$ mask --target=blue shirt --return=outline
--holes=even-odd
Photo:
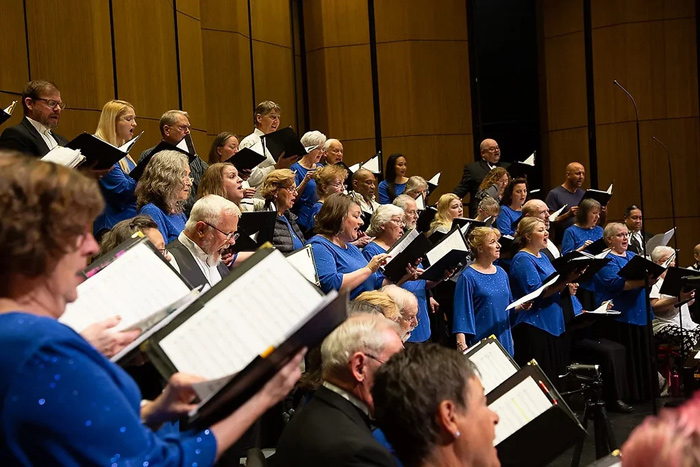
[[[390,197],[387,186],[387,182],[388,181],[384,180],[379,183],[378,188],[378,196],[380,204],[391,204],[395,198],[401,194],[405,191],[406,183],[401,184],[395,183],[395,193],[393,197]]]
[[[647,324],[646,307],[646,295],[643,287],[625,291],[624,286],[626,280],[617,274],[629,261],[635,254],[627,250],[624,257],[610,253],[605,257],[613,259],[594,276],[593,283],[597,307],[605,300],[613,299],[613,309],[621,312],[621,316],[614,318],[618,321],[630,324],[643,326]]]
[[[0,401],[2,409],[2,434],[0,438],[0,465],[114,465],[118,466],[167,465],[213,465],[216,453],[216,441],[210,430],[199,432],[176,432],[170,423],[156,433],[141,423],[140,416],[141,395],[137,385],[121,368],[107,360],[76,332],[52,318],[14,312],[0,315],[0,340],[7,351],[0,352]]]
[[[514,297],[519,298],[540,288],[543,284],[544,280],[556,272],[549,260],[543,253],[539,258],[525,251],[520,251],[513,257],[510,269],[510,278],[512,290]],[[559,292],[546,298],[541,297],[535,300],[530,310],[522,310],[516,313],[515,325],[526,323],[538,328],[555,336],[559,336],[565,331],[565,327]]]
[[[304,241],[299,238],[294,231],[289,221],[285,215],[277,215],[286,225],[289,230],[292,239],[293,245],[293,250],[297,250],[304,247]]]
[[[313,218],[312,212],[314,204],[318,201],[318,197],[316,193],[316,183],[313,178],[308,180],[302,193],[300,193],[298,198],[294,204],[292,211],[298,216],[297,223],[301,226],[303,230],[307,230],[314,226],[308,222]],[[290,166],[291,170],[296,171],[295,178],[295,182],[298,187],[301,184],[309,170],[301,165],[298,161]],[[319,163],[316,167],[321,167]]]
[[[505,205],[501,207],[500,212],[495,221],[495,226],[499,231],[503,235],[513,235],[515,231],[513,225],[516,221],[522,217],[522,211],[516,211]]]
[[[510,355],[515,355],[510,323],[510,313],[506,309],[513,299],[510,289],[508,276],[502,268],[496,266],[496,273],[488,274],[480,272],[470,266],[465,268],[458,279],[455,291],[453,327],[453,333],[464,333],[469,346],[474,345],[484,338],[495,335]]]
[[[317,235],[310,239],[308,243],[312,245],[322,291],[327,294],[330,290],[340,290],[344,274],[352,273],[367,266],[368,262],[364,257],[361,251],[354,245],[348,243],[343,249],[324,237]],[[362,292],[380,289],[385,278],[381,273],[377,272],[370,275],[365,281],[350,292],[350,299],[353,299]]]
[[[579,248],[584,244],[587,239],[593,242],[602,238],[603,236],[603,228],[599,226],[596,226],[590,229],[586,229],[576,225],[572,225],[566,229],[562,238],[561,251],[563,255]]]
[[[93,230],[95,234],[103,230],[110,230],[120,221],[137,216],[136,199],[134,192],[137,182],[129,176],[123,172],[119,164],[115,164],[111,170],[103,177],[99,181],[100,190],[105,200],[105,209],[95,220],[93,226]],[[126,162],[130,171],[136,166],[126,157]]]
[[[316,215],[319,213],[323,205],[323,203],[319,201],[318,201],[312,206],[308,222],[308,226],[307,231],[311,231],[315,226]],[[305,233],[305,234],[308,238],[308,234]]]
[[[186,215],[184,213],[172,214],[166,214],[158,207],[152,203],[148,203],[139,210],[139,215],[147,215],[151,217],[158,226],[158,229],[163,236],[166,245],[179,237],[177,236],[184,230],[187,219]]]
[[[408,281],[403,284],[402,288],[414,294],[418,302],[418,311],[417,318],[418,324],[415,329],[411,332],[408,342],[418,343],[427,341],[431,335],[430,320],[428,310],[428,298],[426,290],[426,280],[416,280],[414,281]],[[364,257],[369,261],[372,257],[387,251],[375,242],[371,242],[364,247],[363,252]]]

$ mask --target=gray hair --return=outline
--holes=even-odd
[[[614,236],[618,233],[618,231],[623,229],[627,229],[626,225],[618,222],[612,222],[605,225],[603,237],[605,239]]]
[[[183,154],[174,150],[165,150],[155,154],[148,163],[137,185],[135,192],[137,199],[137,209],[149,203],[153,203],[168,214],[176,212],[182,212],[182,203],[178,202],[177,197],[178,191],[183,188],[188,165],[188,158]]]
[[[342,144],[339,140],[334,138],[329,138],[331,139],[327,139],[323,145],[323,149],[324,151],[328,151],[330,149],[331,145],[335,143],[340,143],[342,146]]]
[[[353,300],[349,302],[347,312],[348,316],[352,316],[358,314],[375,314],[382,315],[381,308],[377,305],[368,302],[363,300]]]
[[[326,141],[326,135],[317,130],[313,130],[305,133],[301,138],[301,144],[306,147],[317,146],[321,149]]]
[[[399,336],[401,331],[398,325],[379,314],[358,313],[350,317],[326,337],[321,346],[323,378],[330,377],[343,374],[347,369],[351,356],[357,352],[364,352],[375,355],[382,354],[386,344],[386,339],[383,333],[387,330],[394,331]]]
[[[367,235],[374,237],[378,236],[381,232],[384,225],[388,223],[394,215],[400,215],[403,220],[404,213],[403,209],[392,204],[387,204],[377,207],[371,217],[369,228],[367,230]]]
[[[392,204],[401,208],[405,210],[407,202],[414,202],[415,204],[415,199],[410,196],[405,194],[401,194],[395,198]]]
[[[411,176],[408,180],[405,187],[405,193],[416,192],[422,190],[427,190],[428,186],[426,181],[423,177],[419,176]]]
[[[281,107],[273,101],[268,100],[262,102],[258,104],[254,110],[254,124],[256,127],[258,123],[257,120],[257,115],[264,116],[274,111],[281,112]]]
[[[238,207],[232,202],[218,195],[210,194],[201,198],[194,204],[185,226],[185,231],[192,231],[195,227],[197,222],[201,221],[213,225],[217,225],[224,216],[231,216],[240,217],[241,213]]]
[[[485,212],[489,209],[494,208],[498,208],[500,211],[500,205],[497,200],[490,196],[487,196],[479,202],[478,206],[478,210],[479,209]]]
[[[397,304],[402,315],[403,315],[406,309],[410,304],[417,306],[418,304],[417,299],[414,294],[394,284],[390,284],[383,287],[379,290],[390,296],[393,301]]]
[[[669,256],[673,254],[675,250],[671,247],[667,246],[656,246],[651,253],[651,258],[653,262],[657,263],[663,257],[667,255]]]
[[[162,136],[164,133],[164,128],[166,125],[169,126],[175,124],[180,116],[183,116],[189,119],[189,115],[186,111],[178,110],[167,110],[161,117],[159,123],[159,128]]]

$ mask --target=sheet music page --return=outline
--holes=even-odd
[[[124,144],[118,148],[118,149],[127,154],[128,154],[137,141],[139,140],[144,133],[144,131],[141,132],[141,133]]]
[[[653,251],[653,249],[659,246],[667,246],[669,242],[673,236],[675,232],[675,228],[673,228],[662,234],[658,234],[654,236],[647,242],[646,247],[647,254],[650,255]]]
[[[296,270],[304,276],[307,280],[313,284],[316,284],[317,280],[317,271],[313,257],[313,254],[310,245],[286,256],[286,260],[295,267]]]
[[[197,396],[201,401],[207,400],[213,395],[226,385],[235,375],[228,375],[221,378],[195,383],[191,385]],[[193,414],[196,410],[192,412]]]
[[[417,208],[418,211],[422,211],[425,210],[425,202],[423,196],[424,195],[419,195],[415,200]]]
[[[12,115],[14,109],[17,103],[17,101],[12,101],[12,102],[8,107],[4,109],[4,112],[9,115]]]
[[[239,372],[257,356],[263,354],[272,346],[278,346],[297,329],[300,323],[305,321],[325,299],[312,285],[300,275],[279,251],[274,251],[251,269],[206,303],[202,309],[160,341],[160,347],[179,371],[199,375],[209,380],[219,378]]]
[[[700,358],[700,351],[698,352],[697,352],[694,358],[695,360],[699,360]]]
[[[440,259],[453,250],[468,251],[464,239],[460,230],[456,229],[441,242],[426,253],[426,256],[431,265],[436,263]]]
[[[568,205],[569,204],[564,204],[561,208],[556,211],[549,216],[549,220],[550,222],[554,222]]]
[[[82,155],[80,151],[60,146],[57,146],[40,159],[43,161],[50,162],[67,167],[74,168],[84,161],[86,158]]]
[[[379,174],[381,172],[379,166],[379,161],[378,156],[374,156],[365,163],[361,165],[361,169],[362,168],[366,169],[375,174]]]
[[[116,260],[78,286],[78,299],[66,306],[66,311],[58,320],[79,332],[92,324],[117,315],[123,319],[112,329],[119,331],[127,329],[169,306],[189,293],[190,289],[166,263],[159,257],[159,253],[153,250],[143,243],[139,243],[121,254]]]
[[[532,292],[511,303],[505,310],[509,310],[514,308],[529,301],[533,300],[539,297],[544,291],[548,287],[555,283],[559,278],[558,274],[548,282],[544,284],[539,288]]]
[[[518,384],[512,389],[488,406],[489,408],[498,414],[500,420],[496,427],[495,431],[494,446],[496,446],[526,425],[551,407],[552,403],[547,397],[537,383],[532,377],[528,377]]]
[[[387,261],[387,264],[394,258],[406,249],[410,244],[419,234],[416,229],[413,229],[406,234],[391,248],[386,252],[390,255]]]
[[[521,164],[522,164],[534,167],[535,165],[535,158],[536,152],[533,152],[528,158],[521,162]]]
[[[355,172],[360,169],[360,163],[357,163],[350,166],[349,169],[351,172]]]
[[[607,193],[612,195],[614,182],[612,182],[609,186],[607,190]]]
[[[489,342],[477,350],[472,352],[466,351],[464,355],[479,369],[480,378],[485,394],[489,393],[511,376],[517,372],[517,368],[512,362],[494,342]]]
[[[439,180],[441,175],[441,172],[439,172],[433,176],[427,183],[430,183],[436,186],[439,184]]]
[[[613,316],[616,315],[620,315],[621,313],[620,311],[612,310],[613,309],[608,310],[607,308],[609,304],[612,300],[609,300],[602,302],[600,306],[594,310],[590,311],[585,311],[586,314],[590,314],[609,315]]]

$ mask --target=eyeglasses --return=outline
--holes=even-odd
[[[190,125],[176,125],[176,128],[183,132],[192,130]]]
[[[380,363],[380,364],[384,364],[386,362],[378,358],[373,355],[368,353],[364,353],[366,356]]]
[[[193,184],[194,180],[194,178],[190,176],[183,176],[181,180],[185,182],[189,180],[190,184]]]
[[[65,109],[66,108],[66,104],[65,102],[57,101],[52,99],[38,98],[34,98],[34,100],[40,101],[44,101],[49,108],[54,109],[58,106],[61,110]]]
[[[294,185],[290,185],[292,186],[284,186],[280,187],[286,190],[290,193],[293,194],[293,193],[297,193],[297,187]]]
[[[226,242],[229,242],[232,238],[235,242],[239,237],[240,236],[239,232],[228,232],[228,233],[223,231],[211,224],[207,222],[204,222],[205,224],[221,233],[226,236]]]
[[[496,146],[498,147],[493,147],[487,148],[485,149],[489,152],[493,152],[500,151],[500,147]]]

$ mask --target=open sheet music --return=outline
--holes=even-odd
[[[552,285],[559,279],[559,274],[552,276],[550,280],[544,283],[541,287],[530,293],[516,300],[509,305],[505,310],[509,310],[528,302],[534,300],[540,296],[546,289]]]
[[[486,339],[481,343],[473,346],[464,352],[465,356],[477,367],[485,394],[489,393],[511,376],[516,373],[519,368],[500,345],[496,339]]]
[[[308,281],[317,286],[320,286],[320,282],[316,265],[313,253],[312,245],[308,244],[306,246],[287,255],[286,256],[287,261],[294,266],[296,270],[304,276]]]
[[[499,415],[499,423],[496,425],[494,443],[495,447],[549,409],[552,405],[552,401],[547,396],[539,384],[531,377],[527,377],[488,406],[490,409]]]
[[[667,246],[671,239],[675,233],[675,227],[662,234],[658,234],[652,237],[646,244],[646,253],[650,256],[654,249],[659,246]]]

